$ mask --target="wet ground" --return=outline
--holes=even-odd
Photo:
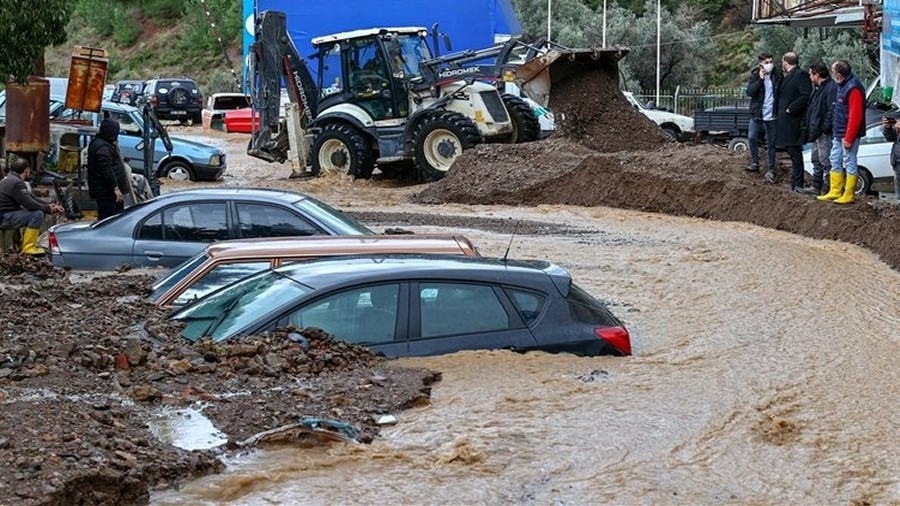
[[[289,168],[246,158],[247,137],[182,128],[172,134],[198,137],[229,150],[229,172],[216,186],[280,187],[309,193],[359,218],[374,229],[401,227],[418,232],[463,232],[487,255],[551,260],[570,270],[579,284],[607,303],[632,331],[633,358],[482,352],[361,364],[353,371],[312,378],[277,358],[307,356],[282,340],[239,349],[253,360],[196,370],[211,350],[183,349],[176,343],[124,373],[114,368],[134,316],[117,298],[101,299],[107,286],[114,296],[141,289],[130,272],[80,288],[53,291],[58,273],[42,273],[47,279],[16,275],[4,287],[5,350],[26,357],[40,346],[15,347],[9,342],[68,342],[65,364],[43,362],[51,374],[29,362],[26,378],[0,380],[0,386],[17,401],[5,400],[0,457],[6,459],[2,502],[17,501],[16,484],[30,483],[31,502],[72,502],[56,459],[70,460],[54,446],[88,445],[76,461],[115,484],[133,478],[124,489],[132,495],[87,495],[89,480],[71,482],[89,502],[139,502],[150,485],[154,504],[250,504],[495,503],[550,504],[709,503],[886,504],[900,501],[900,410],[895,393],[900,355],[900,218],[895,207],[868,198],[848,207],[816,202],[743,172],[744,159],[709,146],[687,147],[670,144],[615,98],[598,105],[574,88],[568,104],[577,123],[562,124],[567,136],[522,146],[487,145],[467,152],[444,181],[426,186],[381,179],[356,181],[340,175],[288,180]],[[301,415],[333,415],[366,427],[372,444],[283,445],[245,452],[182,451],[158,441],[146,424],[161,407],[202,409],[225,436],[237,440],[256,430],[281,426]],[[33,403],[25,391],[53,381],[58,390],[75,387],[103,393],[104,403]],[[155,379],[137,398],[108,392],[114,377],[125,390],[147,384],[149,374]],[[71,327],[53,327],[52,310],[79,315]],[[377,428],[368,414],[389,412],[399,419],[396,425]],[[127,468],[135,455],[172,465]],[[249,387],[261,402],[221,394]],[[281,364],[283,374],[261,374],[269,360]],[[177,478],[217,470],[222,472],[185,483]],[[104,300],[87,319],[84,300]],[[72,422],[79,417],[105,420],[101,426]],[[164,192],[198,184],[167,182]],[[36,427],[34,419],[48,418],[53,431]],[[87,356],[82,343],[105,348]],[[20,315],[23,300],[37,318]],[[634,129],[610,127],[616,120]]]

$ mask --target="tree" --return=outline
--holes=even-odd
[[[793,51],[798,54],[801,67],[805,69],[811,62],[822,61],[828,66],[837,59],[844,59],[850,62],[853,72],[865,83],[877,76],[879,71],[869,55],[872,48],[867,47],[862,37],[862,31],[858,29],[847,29],[827,28],[811,31],[805,35],[803,28],[773,27],[757,29],[758,40],[756,46],[757,52],[766,51],[773,53],[777,62],[786,51]]]
[[[707,74],[712,68],[716,52],[709,22],[696,20],[692,11],[680,8],[674,13],[662,6],[661,12],[660,77],[661,87],[690,86],[701,86],[705,84]],[[619,64],[623,69],[623,74],[632,76],[635,82],[626,82],[629,87],[643,89],[654,89],[656,81],[656,57],[657,47],[656,0],[647,0],[644,15],[636,15],[633,11],[617,6],[607,10],[607,44],[629,47],[632,52]],[[596,24],[587,34],[588,45],[600,45],[602,38],[602,29]]]
[[[0,81],[5,81],[11,78],[20,83],[25,83],[29,75],[35,72],[37,63],[42,57],[44,48],[49,45],[59,45],[67,40],[66,27],[71,15],[73,2],[69,0],[43,0],[36,2],[32,0],[2,0],[0,7],[0,46]]]
[[[582,47],[586,45],[586,35],[594,25],[599,23],[597,15],[586,5],[580,0],[554,0],[552,4],[551,19],[551,39],[555,42],[572,47]],[[521,21],[524,33],[530,37],[547,36],[547,0],[514,0],[513,5]]]

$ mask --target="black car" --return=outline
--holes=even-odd
[[[260,273],[215,291],[170,316],[186,323],[181,335],[192,342],[205,337],[218,341],[270,331],[280,327],[320,328],[344,341],[360,344],[391,357],[439,355],[463,350],[486,349],[538,350],[586,355],[610,354],[631,355],[630,335],[624,326],[603,304],[573,283],[569,273],[557,265],[540,261],[518,261],[472,257],[409,254],[345,257],[298,263]]]
[[[189,121],[195,124],[200,124],[202,120],[203,96],[199,86],[193,79],[185,78],[158,78],[147,81],[144,91],[157,117],[162,120],[178,120],[185,124]]]
[[[141,80],[123,80],[116,82],[110,101],[134,106],[138,105],[136,100],[144,94],[145,81]]]

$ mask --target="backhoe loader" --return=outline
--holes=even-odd
[[[284,12],[262,11],[256,20],[255,41],[250,48],[250,92],[254,110],[260,116],[248,147],[248,154],[272,162],[292,161],[292,177],[329,171],[346,173],[356,178],[370,178],[377,163],[383,170],[393,162],[413,160],[420,181],[440,180],[463,151],[482,142],[522,142],[535,140],[539,132],[535,115],[524,99],[497,91],[498,73],[475,65],[467,67],[469,52],[435,59],[427,42],[428,30],[423,27],[372,28],[312,38],[314,66],[302,57],[287,32]],[[512,47],[508,53],[483,53],[482,58],[493,58],[507,68],[529,69],[529,64],[544,67],[539,71],[528,71],[529,82],[536,80],[531,74],[567,75],[583,67],[611,61],[616,65],[622,50],[566,50],[550,55],[535,49],[531,62],[514,62]],[[280,117],[281,84],[283,80],[289,100],[284,119]],[[553,80],[551,76],[545,85],[547,97]]]

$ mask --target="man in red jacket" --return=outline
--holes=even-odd
[[[866,133],[865,116],[865,90],[858,78],[852,73],[850,64],[845,60],[837,60],[832,65],[832,75],[837,86],[833,112],[833,139],[831,156],[830,189],[829,193],[816,197],[819,201],[832,201],[839,204],[853,203],[858,177],[857,156],[860,140]]]

